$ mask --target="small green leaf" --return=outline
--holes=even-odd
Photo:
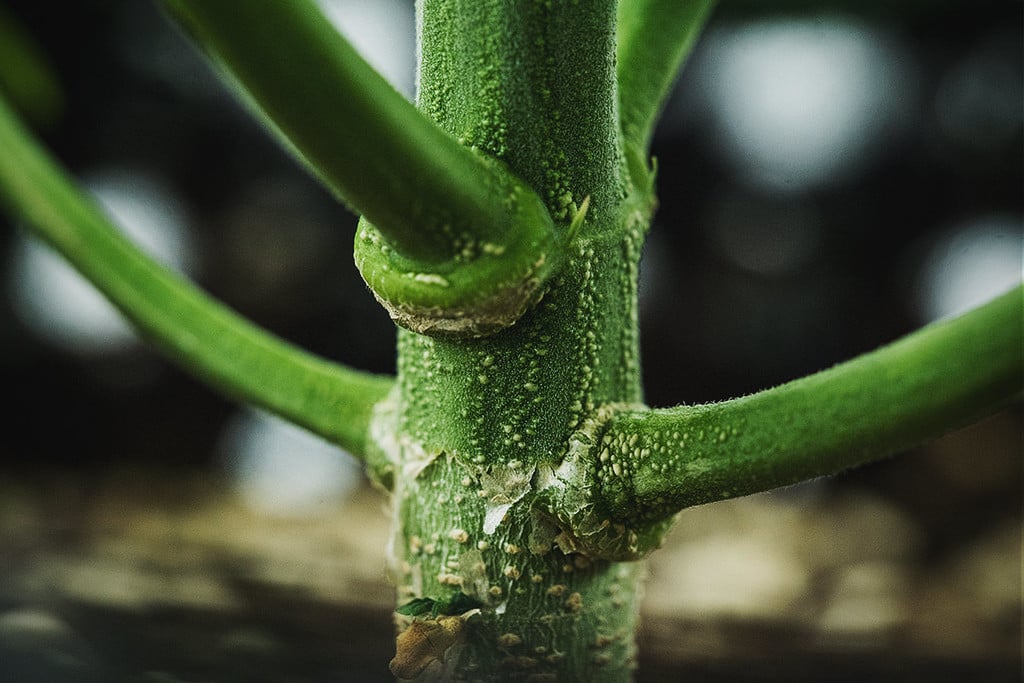
[[[435,609],[437,605],[437,601],[429,598],[416,598],[398,607],[395,611],[400,614],[407,616],[419,616],[429,611],[431,611],[435,617],[436,615]]]
[[[416,598],[398,607],[395,612],[403,615],[416,617],[430,612],[432,618],[436,618],[440,615],[452,616],[462,614],[470,610],[482,607],[482,602],[462,592],[457,592],[448,599],[437,600],[430,598]]]

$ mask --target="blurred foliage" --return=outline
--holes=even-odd
[[[965,12],[976,14],[1017,7],[1018,11],[1022,4],[1015,0],[979,0],[972,2],[961,0],[902,0],[895,2],[880,0],[779,0],[770,3],[759,0],[727,0],[719,4],[716,15],[720,19],[751,19],[788,14],[816,14],[841,12],[876,18],[895,23],[908,23],[935,20],[947,15]]]
[[[0,89],[26,118],[39,125],[52,126],[64,112],[65,103],[60,82],[43,51],[39,49],[27,30],[13,15],[0,4]]]

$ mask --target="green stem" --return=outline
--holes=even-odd
[[[614,1],[424,0],[421,4],[421,106],[450,133],[502,159],[545,199],[561,234],[571,238],[564,265],[541,302],[512,327],[482,339],[444,339],[400,331],[397,389],[374,430],[395,464],[394,574],[400,605],[418,601],[450,602],[460,592],[479,602],[479,613],[468,617],[451,648],[423,648],[424,636],[453,625],[452,618],[405,621],[392,671],[409,679],[429,663],[437,680],[621,682],[630,679],[643,566],[585,557],[558,543],[563,535],[542,508],[541,478],[563,458],[571,436],[596,406],[640,399],[636,317],[636,269],[646,224],[625,179],[614,101]],[[584,223],[578,219],[589,196]]]
[[[1022,393],[1022,319],[1024,288],[1018,287],[958,319],[936,323],[891,344],[830,369],[753,395],[715,404],[623,412],[610,420],[595,450],[598,480],[614,516],[625,521],[660,520],[686,507],[770,489],[837,472],[890,455],[1002,408]]]
[[[647,168],[647,156],[655,125],[680,68],[691,51],[715,4],[715,0],[620,0],[618,8],[617,60],[620,118],[631,171],[638,184],[649,175]]]
[[[0,190],[14,213],[23,217],[36,233],[61,253],[129,318],[132,323],[185,369],[207,381],[233,397],[259,405],[338,444],[361,458],[366,452],[367,431],[374,406],[385,396],[393,380],[360,372],[316,358],[253,326],[141,252],[117,230],[94,204],[31,137],[5,102],[0,98]]]
[[[618,120],[615,113],[614,4],[606,1],[570,2],[563,0],[524,2],[520,0],[420,0],[422,59],[418,98],[421,109],[459,141],[504,161],[541,196],[561,230],[567,230],[577,208],[590,196],[590,218],[597,221],[615,212],[626,188]]]
[[[549,214],[536,194],[502,165],[459,144],[402,97],[332,28],[311,0],[245,0],[165,0],[175,16],[222,65],[291,147],[328,186],[373,224],[364,224],[356,244],[356,261],[372,290],[399,323],[420,331],[473,335],[492,332],[513,322],[539,294],[540,287],[560,263],[559,244]]]

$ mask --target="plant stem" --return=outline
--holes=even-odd
[[[542,284],[559,266],[561,245],[549,216],[538,196],[501,164],[459,144],[402,97],[332,28],[311,0],[245,0],[165,0],[174,15],[220,63],[290,147],[328,186],[370,221],[363,224],[356,245],[356,261],[373,292],[400,324],[421,331],[470,336],[489,333],[513,323],[540,293]]]
[[[617,63],[620,114],[627,155],[634,179],[638,184],[649,175],[647,157],[656,122],[681,68],[692,49],[717,0],[620,0],[618,8]]]
[[[613,518],[630,523],[663,519],[686,507],[757,492],[830,474],[890,455],[1000,409],[1020,395],[1024,373],[1022,331],[1024,288],[1019,287],[956,319],[935,323],[891,344],[830,369],[753,395],[716,404],[622,412],[611,419],[592,453],[599,483]]]
[[[427,0],[418,4],[422,34],[421,105],[450,133],[505,161],[545,199],[561,233],[571,236],[562,269],[541,301],[512,327],[482,339],[446,339],[403,332],[399,334],[398,385],[388,410],[381,410],[375,434],[388,435],[379,444],[395,464],[395,577],[400,605],[415,599],[446,601],[458,590],[481,601],[481,612],[467,619],[459,641],[432,663],[439,676],[491,681],[625,681],[631,677],[642,565],[587,557],[558,546],[559,530],[544,508],[539,479],[565,456],[570,438],[599,404],[640,401],[636,316],[636,268],[646,223],[625,176],[614,104],[614,2]],[[409,649],[403,636],[392,670],[408,675],[421,652]],[[439,627],[423,617],[405,625],[407,633]],[[588,196],[591,202],[583,224],[573,226],[573,216]]]
[[[4,101],[0,100],[0,193],[35,232],[58,251],[116,305],[136,327],[182,367],[235,398],[261,406],[344,447],[358,457],[365,457],[368,426],[374,406],[385,396],[393,380],[360,372],[314,357],[252,325],[140,251],[115,228],[95,204],[78,189],[57,164],[33,140]]]
[[[590,217],[599,223],[605,216],[615,213],[627,190],[615,104],[614,15],[607,12],[608,2],[524,2],[517,0],[423,0],[419,3],[422,57],[417,102],[426,114],[462,143],[503,161],[539,194],[562,232],[568,229],[578,207],[590,196]]]

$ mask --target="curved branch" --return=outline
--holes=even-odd
[[[618,10],[617,65],[621,124],[631,170],[636,181],[648,177],[647,156],[655,125],[680,68],[691,51],[715,4],[715,0],[620,0]]]
[[[623,412],[610,420],[596,448],[599,485],[615,513],[631,521],[663,519],[686,507],[770,489],[837,472],[890,455],[996,411],[1021,395],[1024,372],[1022,332],[1024,288],[1019,287],[959,318],[930,325],[887,346],[824,371],[753,395],[716,404]]]
[[[117,306],[137,328],[183,368],[204,379],[232,397],[261,406],[344,447],[358,457],[366,458],[367,433],[372,411],[393,384],[391,379],[349,369],[303,352],[246,321],[140,251],[115,228],[93,202],[79,191],[61,168],[34,141],[0,97],[0,193],[14,213],[23,217],[36,233],[56,249]]]
[[[453,334],[480,334],[471,321],[479,316],[502,327],[512,323],[523,311],[558,264],[561,247],[551,218],[539,196],[498,162],[461,145],[396,92],[325,19],[312,0],[164,0],[174,15],[204,48],[215,57],[293,151],[314,170],[320,179],[367,219],[356,243],[357,264],[372,290],[398,322],[422,333],[438,328]],[[457,321],[446,329],[443,323],[449,308]]]

